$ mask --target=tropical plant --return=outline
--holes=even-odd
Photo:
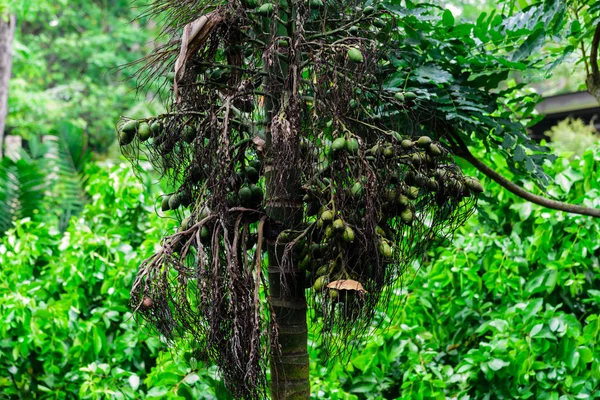
[[[567,23],[567,6],[560,2],[542,2],[510,15],[483,15],[474,23],[457,23],[450,11],[431,5],[394,1],[312,1],[270,2],[245,1],[155,2],[145,15],[164,15],[166,44],[147,57],[138,78],[147,83],[163,82],[173,73],[170,112],[148,119],[123,119],[119,125],[119,140],[125,155],[135,163],[148,158],[175,190],[162,198],[162,212],[173,211],[181,221],[180,231],[164,239],[162,248],[142,264],[132,290],[132,306],[170,340],[183,336],[220,367],[229,389],[239,398],[261,398],[266,390],[267,359],[270,363],[272,399],[305,398],[309,396],[306,315],[307,304],[323,313],[317,330],[323,335],[325,355],[350,349],[348,339],[367,331],[378,307],[387,305],[391,286],[428,248],[450,236],[471,214],[477,195],[484,190],[477,179],[464,176],[451,155],[458,155],[516,194],[547,207],[600,217],[599,209],[547,199],[524,190],[474,156],[469,148],[486,148],[505,159],[516,179],[532,175],[542,186],[550,183],[542,165],[555,159],[546,148],[530,141],[522,121],[533,120],[534,98],[520,93],[521,85],[494,92],[512,70],[550,72],[572,48],[549,54],[538,52],[548,35],[574,35]]]
[[[29,150],[20,149],[19,156],[14,159],[7,157],[0,159],[0,235],[10,228],[16,220],[25,218],[42,219],[54,218],[60,231],[64,231],[71,217],[81,211],[86,201],[83,191],[86,178],[83,172],[86,164],[90,157],[82,131],[69,123],[64,123],[59,126],[60,137],[48,138],[46,142],[39,142],[35,136],[29,143]]]

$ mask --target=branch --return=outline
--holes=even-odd
[[[467,148],[462,146],[459,148],[453,146],[456,155],[466,160],[487,176],[512,193],[526,200],[544,207],[570,213],[585,215],[596,217],[600,217],[600,209],[590,208],[545,198],[534,194],[520,187],[486,165],[474,156],[470,152]]]
[[[598,63],[598,49],[600,42],[600,23],[596,28],[594,36],[592,42],[590,54],[590,61],[592,73],[587,76],[586,83],[587,90],[591,94],[600,102],[600,73]]]
[[[590,60],[592,72],[593,77],[596,82],[600,81],[600,73],[598,63],[598,47],[600,43],[600,23],[596,28],[592,43],[590,55]]]

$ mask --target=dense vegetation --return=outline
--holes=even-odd
[[[368,341],[357,345],[348,362],[322,363],[319,338],[313,337],[310,348],[313,398],[351,399],[430,398],[585,398],[597,398],[600,379],[600,297],[597,259],[600,251],[599,223],[592,219],[550,211],[520,200],[484,179],[488,196],[503,206],[480,201],[482,213],[470,219],[452,242],[431,252],[421,264],[415,264],[414,276],[396,289],[388,310],[377,317],[388,329],[374,330]],[[74,395],[83,398],[184,398],[227,399],[215,369],[195,358],[193,352],[181,344],[177,351],[167,350],[162,342],[132,319],[128,305],[129,289],[139,262],[153,252],[162,235],[175,227],[175,221],[159,218],[153,213],[156,194],[149,180],[142,185],[123,164],[90,167],[87,191],[93,199],[62,235],[52,224],[22,220],[3,239],[0,246],[0,302],[1,328],[0,369],[9,372],[0,378],[0,391],[8,397],[33,395],[39,398],[67,398]],[[589,149],[581,159],[560,158],[548,171],[558,182],[550,188],[557,197],[570,201],[586,197],[590,205],[600,206],[600,184],[592,177],[599,173],[600,148]]]
[[[128,23],[140,11],[130,7],[130,1],[59,1],[11,1],[19,21],[7,131],[30,140],[20,160],[3,159],[0,167],[0,398],[144,398],[231,399],[217,368],[185,340],[176,340],[174,348],[131,313],[130,290],[140,263],[158,250],[163,236],[175,233],[181,222],[160,211],[161,195],[174,189],[160,185],[145,161],[134,170],[120,161],[90,161],[107,157],[106,151],[115,141],[114,123],[122,113],[138,119],[159,114],[163,106],[135,97],[136,80],[123,81],[127,74],[116,68],[149,52],[156,31],[150,18]],[[408,273],[384,294],[390,299],[386,309],[379,309],[364,341],[349,342],[348,357],[330,359],[318,329],[324,317],[317,308],[309,319],[309,346],[312,398],[351,399],[499,399],[510,398],[553,399],[600,398],[600,221],[541,208],[512,195],[466,164],[460,164],[466,175],[478,176],[485,188],[476,213],[454,236],[409,265]],[[521,83],[527,74],[547,75],[566,57],[572,56],[581,39],[589,39],[591,31],[581,28],[593,21],[593,12],[568,25],[552,8],[539,8],[533,19],[514,19],[508,46],[500,46],[495,15],[482,16],[466,1],[464,14],[475,16],[471,25],[444,11],[416,13],[400,18],[407,27],[418,28],[403,49],[423,63],[417,74],[398,72],[395,85],[402,79],[421,96],[431,96],[444,114],[473,125],[484,120],[488,111],[471,102],[449,108],[461,82],[463,71],[477,71],[478,83],[502,84],[508,96],[500,106],[508,119],[520,114],[522,123],[535,122],[534,99]],[[550,163],[526,147],[521,125],[509,134],[506,157],[487,151],[474,140],[473,153],[530,191],[541,194],[540,181],[525,177],[533,169],[538,177],[550,176],[547,194],[559,200],[600,208],[600,151],[591,128],[571,121],[554,130],[558,152],[568,149],[559,143],[576,144],[585,134],[586,146],[574,146]],[[456,68],[453,54],[436,52],[438,43],[483,40],[492,51],[461,59]],[[555,35],[551,53],[540,54],[544,35]],[[40,137],[49,134],[59,137],[58,142],[41,143]],[[443,68],[428,66],[432,53]],[[511,2],[502,2],[505,15]],[[470,29],[478,32],[473,40]]]
[[[145,20],[132,21],[139,11],[127,0],[100,2],[91,0],[25,1],[15,0],[11,10],[17,14],[18,27],[15,37],[13,63],[13,78],[10,83],[9,106],[9,115],[6,128],[9,134],[21,136],[28,139],[45,135],[58,135],[67,123],[80,128],[92,148],[104,153],[114,141],[115,135],[114,128],[115,120],[126,110],[139,117],[148,114],[146,102],[140,103],[136,95],[136,81],[128,79],[132,69],[122,71],[121,67],[140,58],[151,49],[152,24]]]

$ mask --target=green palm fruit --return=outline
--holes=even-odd
[[[434,192],[438,190],[439,189],[439,185],[437,181],[434,178],[430,178],[427,183],[427,186],[428,190]]]
[[[384,157],[389,158],[393,157],[394,153],[393,147],[389,146],[384,148],[383,153]]]
[[[421,147],[422,148],[427,148],[431,145],[432,141],[430,137],[426,136],[421,136],[417,141],[417,146]]]
[[[354,231],[350,227],[346,227],[344,230],[343,236],[343,240],[348,243],[350,243],[354,241],[355,237]]]
[[[162,131],[162,124],[158,121],[154,121],[151,126],[150,128],[151,128],[152,135],[155,136],[159,135]]]
[[[392,256],[392,250],[389,244],[385,241],[381,241],[379,247],[379,249],[380,255],[386,258],[391,258]]]
[[[327,284],[329,280],[329,276],[325,275],[318,278],[317,279],[313,285],[313,289],[316,291],[320,291],[324,289]]]
[[[332,221],[333,219],[333,214],[330,210],[326,210],[321,213],[320,218],[324,223],[328,223]]]
[[[334,236],[335,232],[334,228],[330,225],[328,225],[325,229],[325,237],[328,238],[332,238]]]
[[[413,199],[413,200],[418,198],[419,193],[419,189],[416,187],[412,186],[408,188],[406,194],[408,198]]]
[[[169,209],[174,210],[176,210],[181,204],[181,199],[179,195],[180,194],[174,194],[172,195],[171,195],[168,202],[169,206]]]
[[[122,125],[121,130],[123,132],[131,133],[135,133],[137,131],[139,124],[140,124],[138,120],[130,120],[128,121]]]
[[[431,144],[428,150],[430,154],[434,157],[438,157],[442,155],[442,151],[441,150],[437,145],[433,144]]]
[[[343,230],[345,225],[344,224],[343,220],[338,218],[333,223],[333,228],[337,231],[341,231]]]
[[[272,3],[265,3],[256,10],[257,14],[264,16],[271,16],[274,10],[274,4]]]
[[[352,62],[357,63],[363,63],[364,61],[363,55],[359,49],[353,47],[348,50],[348,57]]]
[[[420,187],[425,187],[423,186],[427,185],[428,180],[426,176],[420,173],[417,173],[415,176],[414,181],[416,185]]]
[[[254,168],[250,166],[249,166],[244,170],[245,174],[248,181],[249,182],[254,184],[258,182],[260,176],[258,171]]]
[[[167,195],[163,197],[161,203],[161,211],[166,211],[170,210],[169,203],[170,196],[168,195]]]
[[[408,139],[404,139],[403,141],[402,139],[401,146],[405,149],[409,149],[413,147],[413,143],[412,141]]]
[[[481,193],[485,190],[481,184],[477,178],[473,177],[466,177],[464,181],[466,186],[472,191],[476,193]]]
[[[208,240],[210,235],[209,229],[205,226],[202,226],[200,234],[201,240]]]
[[[258,205],[262,203],[263,199],[263,193],[262,189],[258,186],[254,184],[253,183],[250,187],[250,188],[252,195],[252,202],[254,205]]]
[[[346,140],[346,147],[349,154],[353,155],[357,155],[359,151],[359,145],[358,140],[354,138],[350,138],[347,142]]]
[[[345,148],[346,146],[346,140],[343,138],[336,138],[332,143],[331,148],[333,152],[337,152]]]
[[[404,208],[408,207],[410,203],[409,198],[406,196],[402,194],[401,193],[398,197],[397,201],[400,206]]]
[[[260,161],[256,159],[249,161],[249,166],[259,171],[261,170],[262,165]]]
[[[135,136],[135,131],[131,132],[123,131],[123,130],[119,132],[119,144],[120,146],[124,146],[129,144],[134,140]]]
[[[329,270],[329,266],[327,265],[322,265],[316,272],[316,276],[318,277],[323,276],[327,274],[328,274]]]
[[[373,6],[366,6],[365,8],[364,6],[363,13],[366,15],[370,15],[374,13],[375,9]]]
[[[149,124],[145,122],[141,122],[138,128],[138,136],[139,140],[143,142],[149,139],[152,135],[151,129]]]
[[[404,223],[409,225],[412,224],[413,218],[413,214],[411,210],[407,208],[408,209],[403,210],[400,215],[401,218]]]
[[[245,186],[242,186],[238,191],[238,197],[240,201],[240,205],[247,206],[252,204],[252,191],[249,187]]]

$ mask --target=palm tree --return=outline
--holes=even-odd
[[[403,275],[409,264],[440,239],[450,237],[472,212],[482,187],[475,178],[466,177],[454,162],[453,154],[461,155],[493,178],[499,175],[469,153],[472,132],[490,146],[498,146],[497,132],[516,138],[541,154],[545,149],[527,141],[523,128],[489,112],[503,106],[501,96],[487,92],[486,82],[475,87],[464,80],[470,66],[457,66],[455,57],[467,57],[469,49],[459,40],[440,52],[429,43],[443,43],[447,28],[436,30],[430,21],[442,21],[439,10],[371,1],[297,0],[272,2],[242,1],[166,1],[153,2],[144,16],[164,17],[164,44],[145,59],[139,75],[143,83],[162,82],[170,105],[168,113],[141,120],[123,119],[119,124],[119,138],[123,153],[135,163],[148,158],[175,189],[161,198],[161,212],[176,214],[182,222],[179,231],[165,238],[161,250],[142,263],[132,290],[132,306],[170,340],[182,335],[194,342],[199,353],[219,365],[229,389],[239,398],[264,398],[267,391],[266,375],[270,365],[272,399],[307,399],[309,395],[306,310],[310,306],[322,316],[314,323],[323,334],[329,355],[346,351],[348,338],[359,336],[370,323],[377,305],[387,300],[386,287]],[[544,155],[534,156],[527,168],[543,163]],[[453,17],[443,14],[444,26],[453,25]],[[489,75],[490,86],[499,79]],[[500,183],[514,189],[506,179]]]

